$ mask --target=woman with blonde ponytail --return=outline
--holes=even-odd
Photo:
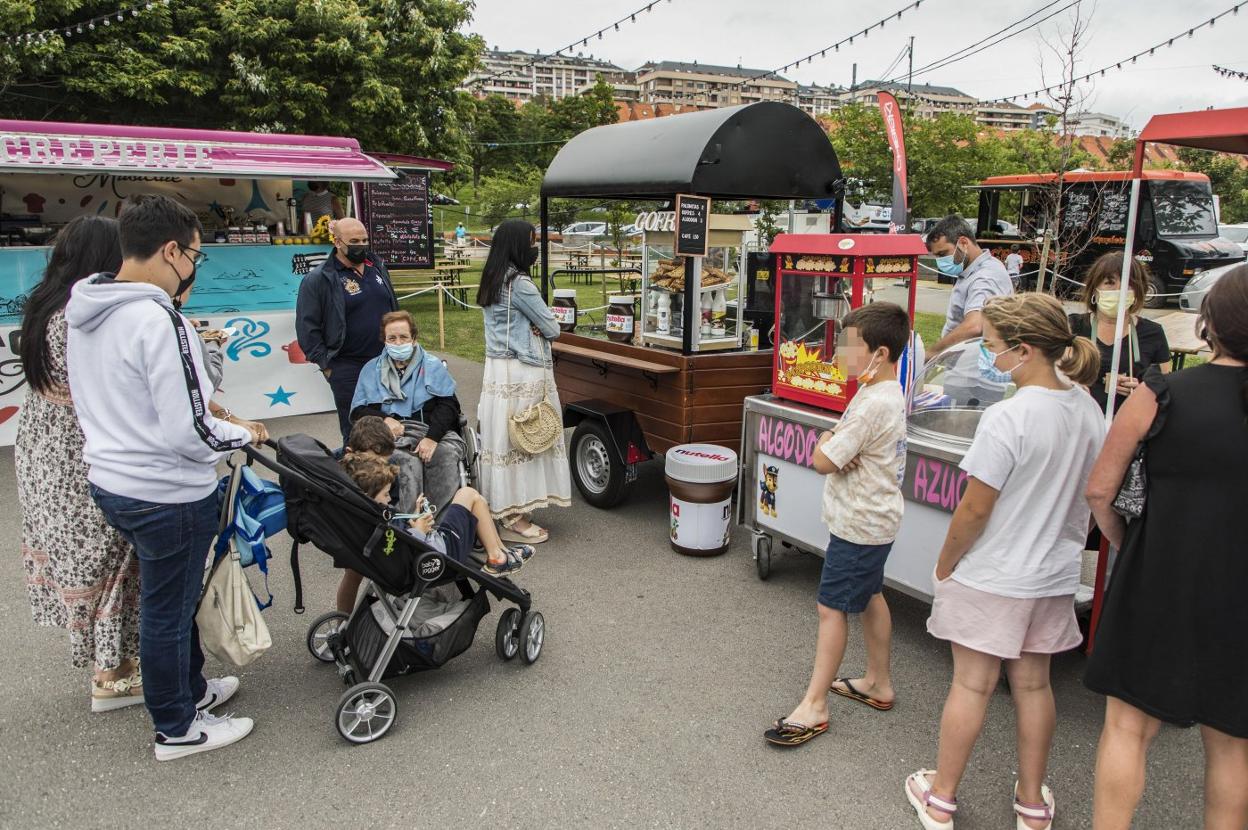
[[[1103,417],[1085,388],[1099,372],[1100,355],[1090,339],[1073,336],[1064,308],[1051,296],[1030,293],[996,298],[984,305],[980,371],[991,382],[1015,384],[1016,393],[985,411],[961,467],[968,475],[967,489],[953,517],[934,574],[934,600],[927,631],[951,643],[955,673],[943,712],[936,770],[918,770],[906,780],[905,792],[925,830],[953,830],[956,793],[982,725],[1004,661],[1018,721],[1018,777],[1012,794],[1017,830],[1042,830],[1051,827],[1056,803],[1044,780],[1057,716],[1049,679],[1050,655],[1076,647],[1082,639],[1073,609],[1090,512],[1082,495],[1104,436]]]

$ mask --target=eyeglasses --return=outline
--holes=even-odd
[[[187,246],[182,246],[183,252],[188,254],[194,266],[198,266],[208,261],[208,256],[201,251]]]

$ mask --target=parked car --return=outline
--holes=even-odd
[[[1222,275],[1243,264],[1243,261],[1206,270],[1193,277],[1188,283],[1179,297],[1179,304],[1180,310],[1190,313],[1199,313],[1204,297]]]
[[[1235,243],[1248,254],[1248,223],[1242,223],[1231,225],[1218,225],[1218,235]]]
[[[561,232],[565,239],[569,237],[585,237],[595,239],[605,237],[608,232],[608,226],[606,222],[594,221],[574,223],[563,228]]]

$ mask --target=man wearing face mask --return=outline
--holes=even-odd
[[[1004,264],[989,252],[982,249],[975,243],[973,228],[961,217],[954,214],[944,218],[933,227],[926,239],[928,249],[937,259],[937,266],[941,273],[956,278],[951,294],[941,338],[930,353],[937,354],[957,343],[982,336],[982,308],[990,298],[1013,294],[1013,286]]]
[[[359,220],[346,217],[330,225],[334,254],[305,277],[300,284],[296,308],[296,333],[299,344],[308,359],[319,367],[331,386],[344,444],[350,429],[350,409],[360,372],[364,365],[381,353],[383,345],[378,335],[383,315],[398,310],[398,302],[385,265],[369,251],[367,230]]]
[[[202,673],[204,661],[194,620],[206,558],[218,524],[216,464],[225,454],[268,437],[263,425],[213,417],[207,406],[213,391],[198,338],[190,322],[177,310],[194,283],[196,267],[202,261],[200,223],[192,211],[164,195],[135,198],[119,215],[119,228],[123,261],[118,274],[96,274],[74,285],[67,309],[69,382],[76,414],[85,439],[84,452],[92,496],[107,519],[135,548],[141,569],[140,647],[146,706],[154,724],[156,760],[169,760],[221,747],[244,738],[252,729],[251,718],[215,717],[209,711],[232,697],[240,684],[234,677],[205,680]]]

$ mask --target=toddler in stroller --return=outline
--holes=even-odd
[[[442,511],[435,528],[433,511],[422,513],[422,508],[431,506],[423,494],[395,494],[399,471],[392,462],[396,450],[393,434],[380,417],[366,416],[356,421],[348,439],[343,465],[354,482],[364,493],[383,505],[415,504],[418,516],[405,523],[402,519],[393,519],[395,526],[417,533],[424,542],[462,563],[470,566],[474,539],[479,540],[486,557],[483,567],[486,573],[499,576],[516,571],[534,554],[534,547],[527,545],[504,546],[494,525],[487,501],[472,487],[461,487]],[[350,569],[345,569],[337,590],[336,609],[348,614],[354,607],[362,576]]]
[[[526,664],[537,660],[544,642],[544,618],[531,607],[530,594],[506,578],[485,573],[475,562],[465,564],[454,557],[445,536],[447,554],[423,539],[393,527],[394,512],[360,490],[327,448],[307,435],[292,435],[264,446],[277,448],[274,460],[252,446],[245,449],[252,459],[276,472],[286,499],[287,529],[296,543],[290,556],[295,577],[296,607],[300,609],[301,589],[298,571],[298,546],[309,541],[332,556],[336,566],[358,572],[364,581],[361,596],[350,612],[331,611],[312,622],[307,635],[307,647],[318,660],[335,665],[348,688],[339,701],[333,721],[341,736],[352,743],[366,743],[386,735],[397,718],[397,699],[382,679],[440,667],[470,647],[481,619],[489,612],[488,595],[513,604],[500,615],[494,640],[498,656],[506,661],[520,655]]]

